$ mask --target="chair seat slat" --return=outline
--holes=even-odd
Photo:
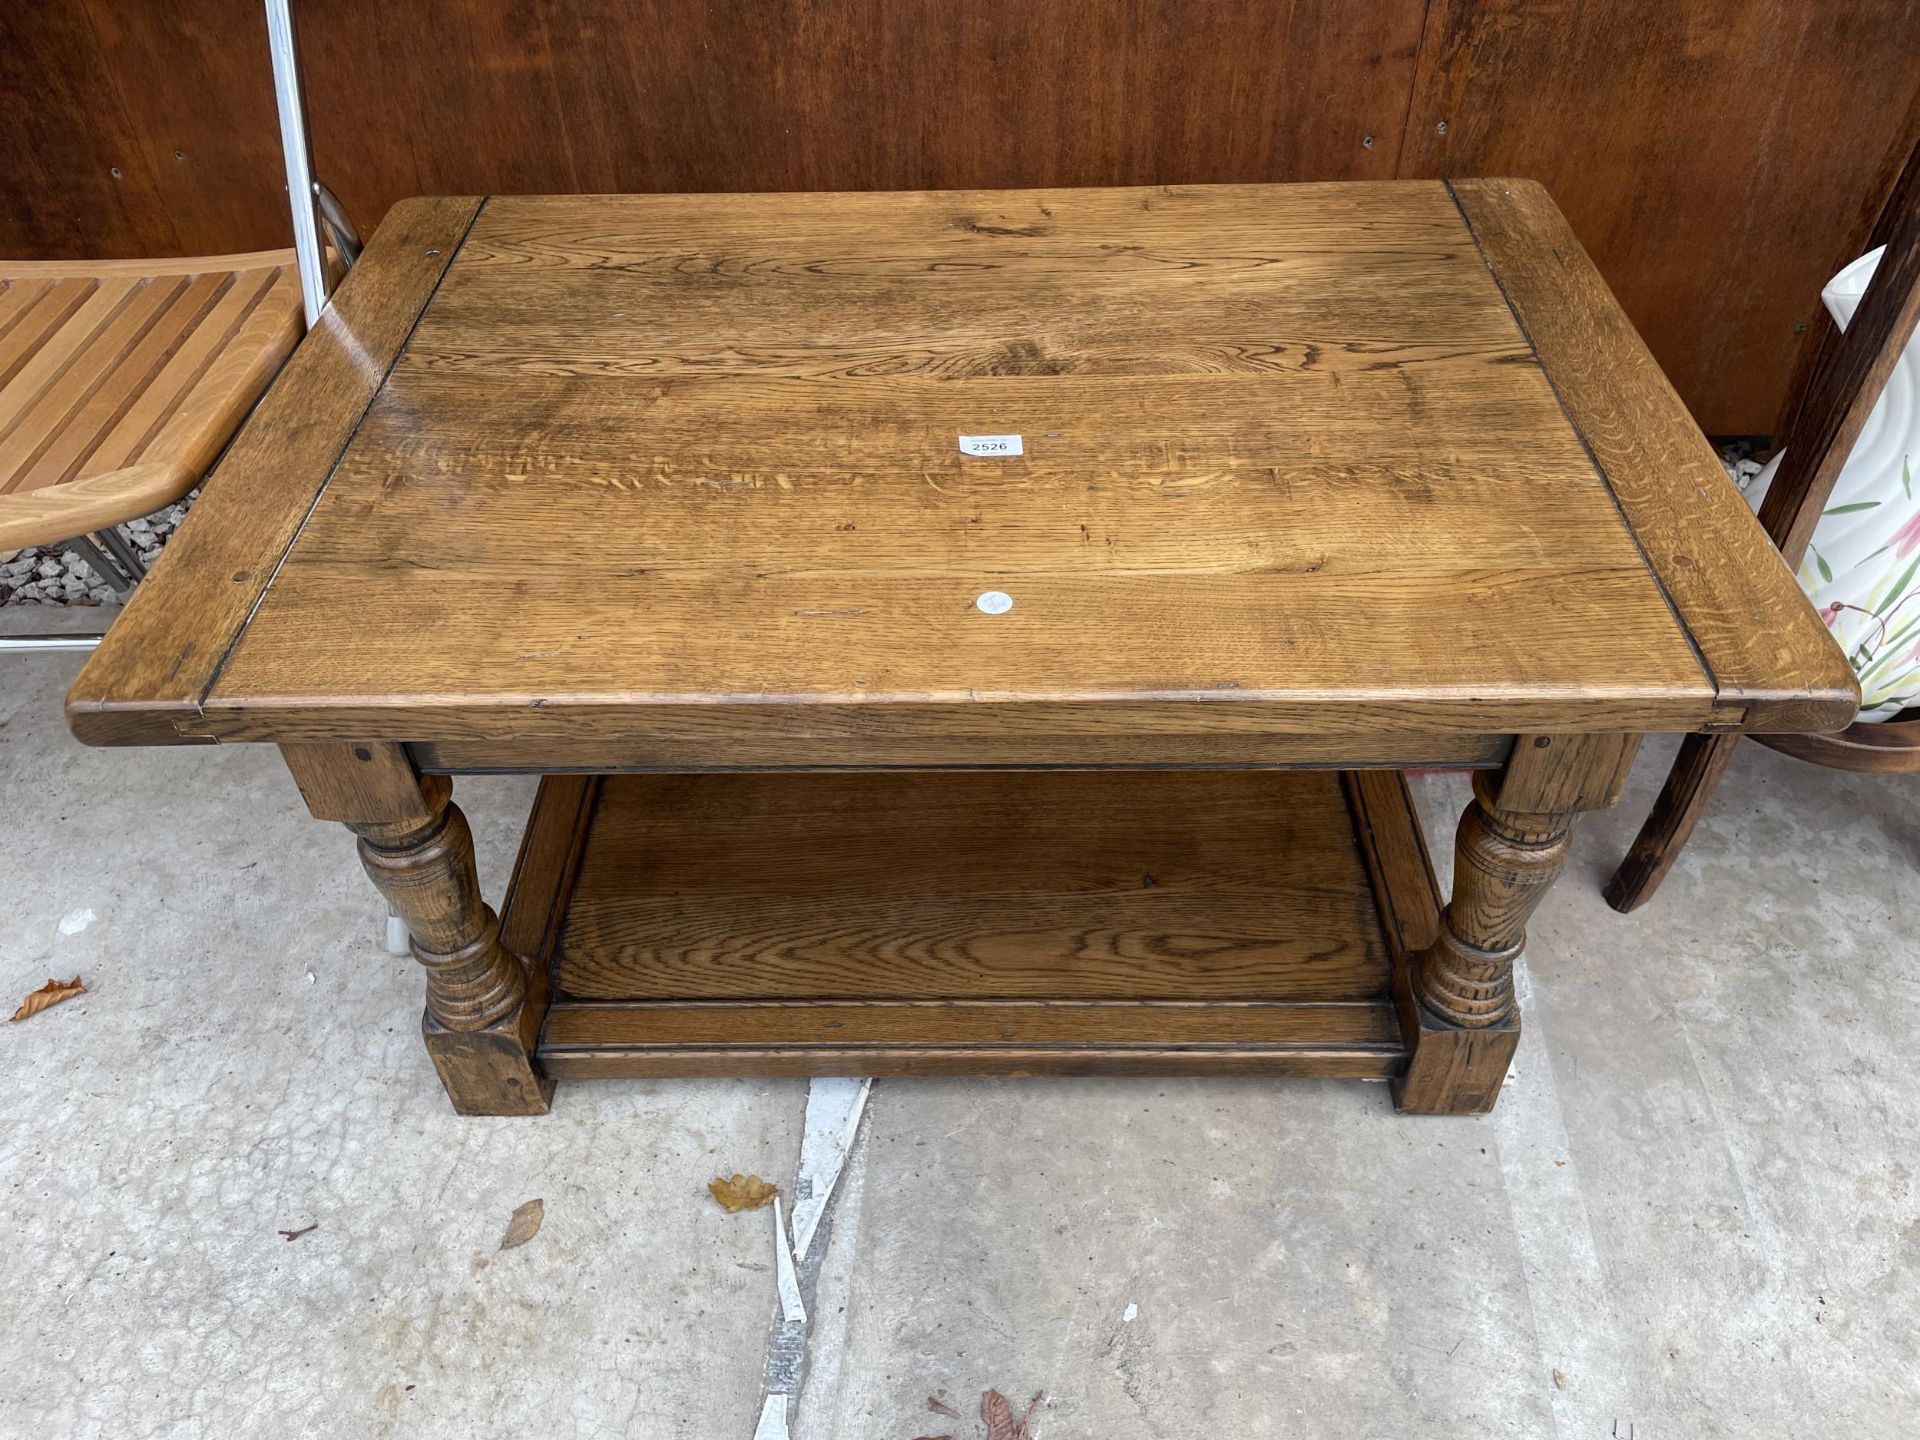
[[[198,480],[270,381],[302,333],[299,286],[290,251],[197,260],[77,264],[0,262],[0,547],[47,543],[149,512],[182,494]]]
[[[181,276],[138,281],[128,299],[92,339],[71,354],[63,370],[20,417],[0,451],[0,493],[27,491],[65,478],[58,465],[48,466],[41,463],[56,446],[76,431],[76,422],[118,364],[162,318],[171,299],[185,286]]]
[[[56,386],[74,358],[108,326],[136,293],[139,280],[126,278],[100,284],[56,332],[49,336],[0,393],[0,458],[12,453],[13,437],[30,411]]]
[[[146,334],[123,355],[98,389],[16,488],[21,493],[50,484],[64,484],[80,476],[114,470],[125,463],[125,455],[114,455],[106,446],[107,439],[182,343],[210,310],[227,278],[222,274],[155,278],[158,284],[179,283],[169,304]]]
[[[48,284],[0,340],[0,397],[4,397],[20,374],[35,358],[49,338],[57,332],[94,291],[96,282],[83,278],[72,278]]]
[[[299,331],[301,300],[298,276],[291,266],[275,275],[230,340],[215,351],[212,360],[178,404],[169,420],[143,453],[145,459],[187,464],[195,471],[203,470],[216,456],[219,449],[290,352]]]
[[[257,301],[259,286],[257,271],[233,275],[212,309],[183,341],[110,437],[107,443],[125,455],[127,465],[160,458],[149,453],[153,442],[211,362],[215,353],[237,333],[240,325]]]

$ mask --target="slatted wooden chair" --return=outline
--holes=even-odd
[[[1791,567],[1799,567],[1833,488],[1920,318],[1920,146],[1914,148],[1880,215],[1867,249],[1886,248],[1847,330],[1830,325],[1823,331],[1808,382],[1787,433],[1782,463],[1761,505],[1759,519]],[[1659,799],[1604,894],[1615,910],[1630,911],[1650,898],[1671,868],[1718,785],[1740,739],[1739,735],[1687,736]],[[1748,738],[1815,764],[1858,772],[1920,774],[1920,708],[1909,708],[1890,720],[1855,724],[1837,735],[1753,736]]]
[[[303,331],[301,292],[292,250],[172,261],[0,262],[0,550],[66,544],[78,547],[105,582],[124,595],[142,576],[138,555],[113,528],[177,500],[198,482],[284,361]]]
[[[338,200],[313,173],[289,0],[265,0],[266,24],[295,242],[292,249],[194,260],[25,263],[0,261],[0,556],[27,545],[72,544],[123,597],[143,576],[140,558],[112,527],[158,508],[191,490],[236,430],[304,332],[326,309],[332,287],[357,259],[361,242]],[[101,636],[0,636],[0,652],[91,648]]]

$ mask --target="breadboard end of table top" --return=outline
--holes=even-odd
[[[1852,720],[1860,693],[1851,665],[1818,616],[1545,187],[1532,179],[1491,177],[1445,182],[1558,396],[1562,406],[1611,491],[1651,570],[1717,688],[1724,728],[1755,732],[1841,729]]]
[[[75,736],[90,745],[201,743],[190,725],[232,646],[244,629],[331,470],[353,435],[483,206],[476,196],[410,199],[393,205],[313,332],[306,334],[209,476],[190,516],[78,676],[68,695],[67,717]]]
[[[69,730],[82,744],[99,747],[218,744],[218,736],[195,733],[192,725],[197,716],[196,708],[183,704],[165,705],[124,703],[87,699],[76,700],[70,695],[64,710]]]

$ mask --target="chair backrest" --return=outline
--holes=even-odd
[[[1830,323],[1784,440],[1786,454],[1760,508],[1759,520],[1793,569],[1799,566],[1830,493],[1920,317],[1920,144],[1915,144],[1875,225],[1868,249],[1886,248],[1851,323],[1843,333]]]

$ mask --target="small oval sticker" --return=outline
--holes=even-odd
[[[1013,600],[1009,594],[996,590],[990,590],[978,596],[975,603],[978,609],[987,615],[998,615],[1006,613],[1013,608]]]

